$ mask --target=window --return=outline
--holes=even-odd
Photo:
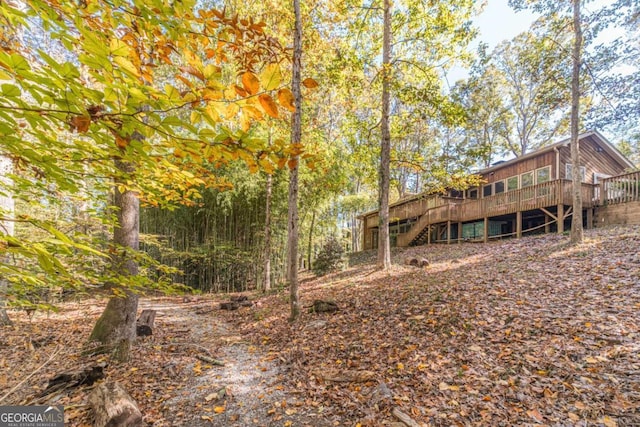
[[[494,193],[497,194],[504,193],[505,189],[505,182],[503,181],[498,181],[494,183]]]
[[[521,188],[525,188],[533,185],[534,183],[534,177],[533,172],[528,172],[520,175],[521,183]]]
[[[468,192],[468,198],[471,199],[477,199],[478,197],[478,189],[476,188],[472,189],[471,188]]]
[[[551,180],[551,170],[550,166],[546,166],[548,167],[541,168],[536,170],[536,184],[539,184],[547,182]]]
[[[565,179],[570,180],[572,180],[572,164],[566,164],[566,172]],[[584,166],[580,166],[581,182],[586,182],[586,169]]]
[[[514,177],[509,177],[507,180],[507,191],[511,191],[516,190],[518,189],[519,177],[517,176],[512,176]]]
[[[488,197],[492,195],[492,184],[488,184],[483,187],[483,197]]]

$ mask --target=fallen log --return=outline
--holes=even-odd
[[[339,311],[338,305],[334,301],[314,300],[313,304],[309,308],[309,313],[331,313]]]
[[[206,363],[216,366],[225,366],[225,362],[208,356],[202,355],[196,355],[197,359]]]
[[[101,383],[93,390],[88,399],[94,414],[94,427],[135,427],[142,426],[142,415],[136,403],[126,391],[116,382]]]
[[[236,310],[239,308],[239,304],[235,302],[222,302],[224,303],[220,303],[220,309],[225,310]]]
[[[429,261],[424,258],[409,257],[405,258],[404,263],[405,265],[423,268],[429,266]]]
[[[72,371],[68,371],[57,375],[50,379],[47,386],[38,396],[43,397],[61,390],[77,387],[83,385],[91,385],[100,379],[105,378],[104,368],[107,366],[106,363],[99,363],[99,364],[88,366]]]
[[[402,411],[398,408],[397,407],[392,410],[392,414],[399,420],[407,426],[410,427],[423,427],[423,425],[414,420],[407,414]]]

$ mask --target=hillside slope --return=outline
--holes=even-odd
[[[301,293],[303,305],[310,306],[314,299],[334,299],[342,309],[336,314],[305,314],[298,324],[287,324],[288,304],[283,294],[262,298],[260,307],[224,315],[283,364],[285,385],[305,396],[307,404],[350,425],[381,425],[394,421],[391,411],[399,409],[419,423],[436,426],[465,425],[573,425],[640,426],[640,227],[586,231],[584,244],[570,247],[567,236],[547,235],[492,243],[426,246],[396,251],[391,273],[376,272],[372,263],[366,263],[367,254],[360,255],[361,264],[327,277],[305,279]],[[425,256],[432,263],[426,270],[400,265],[405,256]]]

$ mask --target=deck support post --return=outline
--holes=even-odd
[[[564,232],[564,206],[563,204],[559,204],[557,208],[557,233],[559,234],[563,234]]]
[[[462,222],[458,222],[458,228],[457,239],[458,243],[460,243],[462,242],[463,224]]]
[[[488,242],[489,232],[489,221],[488,217],[485,217],[484,220],[484,231],[483,242],[486,243]]]
[[[516,214],[516,236],[517,238],[521,238],[522,236],[522,211],[517,211]]]
[[[586,209],[586,229],[590,229],[593,228],[593,208],[590,208]]]
[[[451,242],[451,230],[452,232],[451,225],[451,221],[447,221],[447,244],[450,244]]]
[[[430,245],[431,243],[431,224],[427,225],[427,244]]]
[[[546,234],[550,232],[550,221],[551,217],[549,215],[545,214],[544,217],[544,221],[545,225],[544,229]]]

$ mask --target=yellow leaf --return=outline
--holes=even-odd
[[[120,66],[124,71],[137,77],[140,77],[140,72],[138,69],[128,58],[120,56],[116,56],[115,58],[114,56],[113,62]]]
[[[246,106],[242,107],[243,112],[253,119],[260,120],[264,117],[263,116],[262,112],[258,109],[252,106]]]
[[[252,72],[246,71],[242,76],[242,84],[245,90],[251,95],[255,95],[258,91],[260,86],[260,82],[256,76]]]
[[[233,103],[228,104],[226,108],[225,115],[226,118],[229,119],[235,117],[239,110],[239,106],[235,103],[231,102]]]
[[[398,362],[397,365],[397,369],[400,370],[404,370],[404,364],[400,362]]]
[[[311,89],[317,88],[320,85],[314,79],[310,78],[305,78],[302,83],[304,87]]]
[[[258,99],[261,105],[265,112],[270,116],[274,118],[279,118],[279,114],[277,106],[273,99],[267,94],[261,94]]]
[[[260,81],[264,90],[273,90],[277,88],[281,83],[282,79],[282,75],[278,64],[268,64],[264,69],[260,75]]]
[[[604,416],[600,421],[601,422],[607,427],[617,427],[617,421],[614,419],[608,416]]]
[[[289,111],[294,112],[296,111],[294,97],[291,91],[287,88],[283,88],[278,91],[277,95],[278,101],[281,105],[289,110]]]
[[[214,412],[218,414],[223,413],[225,410],[226,409],[222,406],[218,406],[214,407]]]
[[[121,40],[117,38],[112,38],[109,44],[109,50],[111,55],[118,56],[128,56],[129,52],[129,47],[126,43]]]

